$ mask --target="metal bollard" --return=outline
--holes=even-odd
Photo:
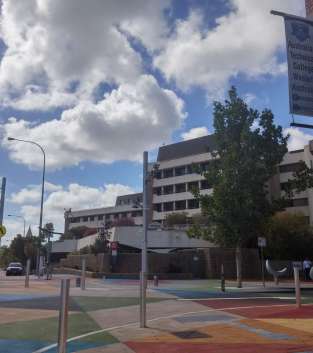
[[[301,306],[301,292],[300,285],[299,272],[299,268],[294,267],[294,276],[295,286],[296,300],[296,304],[299,309]]]
[[[81,290],[85,290],[86,288],[86,283],[85,285],[86,279],[86,260],[84,257],[82,260],[81,282]]]
[[[144,328],[147,327],[146,324],[146,298],[147,278],[147,274],[143,272],[140,272],[140,299],[141,303],[140,308],[140,328]]]
[[[224,266],[222,263],[221,268],[221,291],[224,292],[225,292],[225,279],[224,270]]]
[[[154,286],[157,287],[158,287],[158,282],[159,282],[157,274],[156,276],[155,274],[153,278],[154,282]]]
[[[29,288],[29,280],[30,270],[31,260],[29,259],[27,259],[26,267],[25,282],[25,288]]]
[[[68,330],[68,319],[69,301],[70,279],[62,279],[61,282],[61,294],[60,292],[61,302],[59,314],[59,318],[58,339],[58,353],[66,353],[67,340]]]

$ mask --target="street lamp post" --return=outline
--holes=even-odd
[[[39,148],[43,154],[43,163],[42,182],[41,202],[40,209],[39,228],[39,247],[40,249],[40,244],[42,232],[43,209],[44,192],[45,182],[45,169],[46,159],[45,152],[42,146],[34,141],[19,139],[11,137],[8,137],[8,141],[16,141],[33,144]],[[37,258],[37,269],[39,275],[39,262]],[[39,250],[38,250],[39,252],[41,251]]]
[[[25,237],[26,223],[26,221],[24,217],[20,215],[10,214],[6,215],[9,217],[12,217],[19,218],[23,219],[23,226],[24,224],[23,231],[23,237]]]
[[[140,305],[140,327],[142,328],[146,327],[146,299],[147,277],[147,241],[148,219],[148,185],[149,180],[148,167],[148,153],[146,150],[143,154],[143,237],[142,241],[141,262],[141,266],[140,287],[141,293],[140,298],[141,296]]]

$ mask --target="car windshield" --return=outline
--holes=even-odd
[[[10,262],[9,267],[22,267],[22,264],[20,263],[11,263]]]

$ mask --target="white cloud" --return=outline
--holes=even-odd
[[[71,208],[74,210],[103,207],[114,206],[117,196],[135,192],[134,189],[128,186],[119,184],[107,184],[102,187],[98,188],[75,184],[69,184],[67,188],[56,185],[47,183],[47,191],[44,206],[44,216],[43,223],[53,222],[56,230],[62,232],[64,227],[64,208]],[[19,211],[26,219],[27,225],[31,224],[34,235],[38,229],[39,217],[39,204],[38,191],[41,185],[31,185],[10,196],[10,200],[22,205]],[[23,224],[17,220],[8,218],[6,222],[8,233],[11,237],[17,233],[21,233]],[[30,195],[33,191],[33,196]]]
[[[286,71],[286,64],[279,62],[276,55],[278,49],[284,47],[284,27],[282,19],[271,15],[269,10],[274,9],[297,14],[303,7],[302,1],[292,0],[230,0],[233,10],[227,15],[216,19],[216,25],[213,29],[205,30],[205,19],[202,13],[193,11],[187,20],[178,21],[175,30],[167,42],[164,49],[154,59],[154,65],[162,71],[167,80],[173,80],[181,89],[186,90],[193,86],[200,86],[206,89],[209,95],[217,96],[224,92],[225,87],[229,85],[229,80],[241,74],[254,78],[264,74],[277,75]]]
[[[205,136],[209,134],[209,129],[208,131],[207,127],[196,127],[198,128],[193,128],[188,131],[181,134],[181,136],[183,139],[184,140],[188,140],[193,139],[199,137]]]
[[[284,131],[285,137],[288,133],[290,136],[288,143],[288,150],[291,151],[296,150],[303,149],[305,145],[307,145],[309,141],[313,140],[313,135],[307,134],[301,131],[300,129],[296,128],[285,128]]]
[[[96,104],[89,101],[81,101],[76,107],[64,111],[60,119],[56,119],[34,125],[24,120],[17,120],[12,118],[2,127],[3,137],[3,145],[9,149],[10,157],[17,162],[40,168],[42,164],[42,156],[39,150],[35,154],[35,147],[29,144],[7,141],[8,136],[36,141],[42,145],[46,151],[47,161],[47,166],[53,168],[60,168],[66,166],[76,165],[85,160],[108,163],[117,160],[127,160],[136,161],[140,159],[143,150],[156,148],[161,141],[169,141],[173,130],[179,128],[185,116],[183,112],[184,104],[172,91],[160,88],[157,82],[152,76],[142,75],[135,84],[122,84]]]
[[[12,193],[10,198],[9,201],[13,203],[22,205],[26,203],[31,203],[31,204],[39,202],[41,198],[41,190],[42,186],[40,185],[30,185],[25,188],[23,188],[19,191],[15,193]],[[57,191],[62,190],[62,186],[53,184],[48,182],[45,182],[45,194],[49,194],[48,193]]]
[[[0,65],[0,90],[2,103],[22,109],[46,109],[51,107],[68,106],[74,106],[81,98],[90,99],[94,91],[101,82],[108,82],[119,84],[133,81],[142,71],[142,61],[140,56],[131,46],[124,32],[139,36],[144,44],[153,46],[159,42],[166,32],[166,24],[163,15],[163,11],[168,4],[169,0],[156,1],[136,0],[129,1],[105,0],[94,0],[90,2],[83,0],[14,0],[3,0],[1,16],[1,36],[7,47],[6,51]]]

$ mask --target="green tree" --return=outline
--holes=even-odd
[[[97,230],[95,228],[91,228],[84,226],[77,226],[79,227],[74,227],[70,229],[67,233],[63,234],[60,238],[60,240],[73,239],[80,239],[86,236],[90,235],[95,234]]]
[[[24,250],[25,243],[25,239],[21,234],[17,234],[15,238],[12,241],[10,245],[10,250],[12,257],[12,259],[15,259],[25,264],[26,260],[26,258]]]
[[[7,246],[1,246],[0,249],[0,266],[3,268],[7,267],[9,263],[15,260],[16,260],[12,255],[9,247]]]
[[[187,214],[184,212],[180,212],[182,213],[176,212],[178,213],[172,213],[167,215],[164,222],[166,227],[172,227],[181,225],[186,225],[188,222],[187,218]]]
[[[300,213],[292,214],[285,212],[281,212],[273,216],[268,222],[266,231],[267,245],[265,249],[265,256],[271,259],[278,260],[302,260],[306,257],[312,257],[313,251],[313,230],[306,220],[304,215]]]
[[[207,218],[208,223],[207,227],[192,226],[189,231],[190,236],[207,238],[217,244],[236,248],[236,263],[238,288],[242,286],[242,248],[251,238],[263,234],[264,223],[278,210],[282,207],[281,200],[270,200],[266,186],[268,181],[277,171],[277,166],[282,160],[284,155],[287,151],[287,141],[288,137],[284,137],[280,126],[275,126],[273,113],[269,110],[265,110],[261,113],[251,108],[238,96],[234,86],[229,92],[229,99],[222,103],[214,102],[214,123],[216,147],[214,151],[210,151],[213,157],[208,170],[202,173],[213,188],[213,193],[209,195],[201,195],[198,190],[194,192],[200,202],[203,215]]]

